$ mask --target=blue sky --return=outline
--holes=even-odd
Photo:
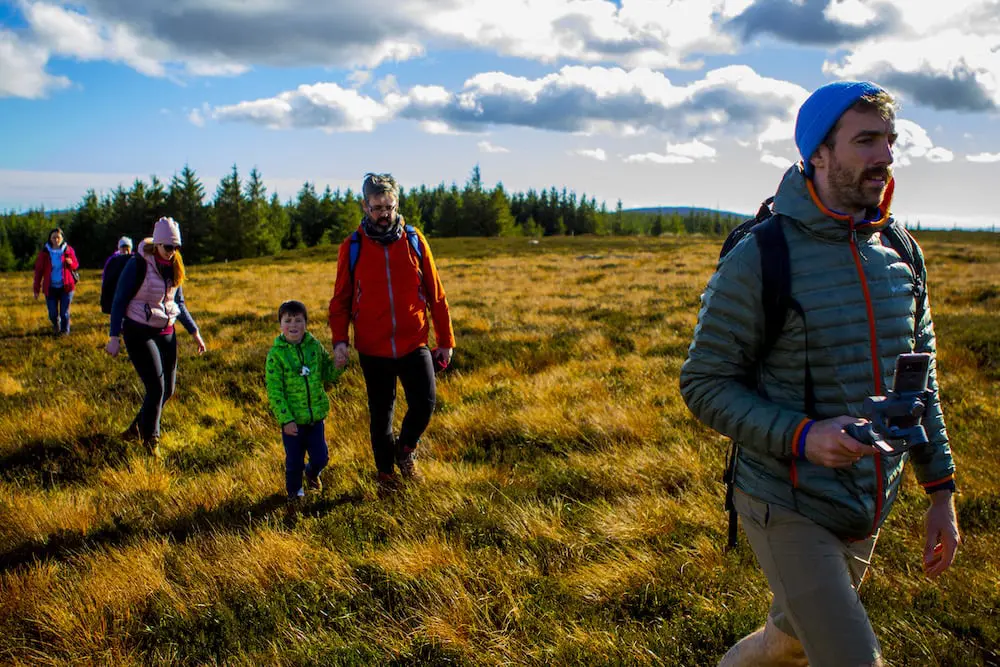
[[[406,186],[464,181],[477,163],[488,186],[501,181],[509,191],[562,186],[615,206],[696,205],[750,212],[775,189],[784,168],[799,158],[792,140],[796,108],[814,87],[839,79],[874,79],[899,97],[895,214],[923,225],[978,226],[1000,224],[995,191],[1000,178],[1000,1],[820,0],[369,0],[365,3],[305,0],[102,0],[0,0],[0,209],[73,207],[90,187],[102,192],[154,174],[166,181],[188,163],[211,191],[235,163],[243,173],[257,166],[270,191],[291,199],[304,181],[356,190],[366,171],[391,171]]]

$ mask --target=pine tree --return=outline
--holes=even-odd
[[[247,206],[242,191],[242,186],[237,167],[234,163],[231,173],[220,181],[212,207],[214,218],[214,226],[213,233],[209,240],[215,252],[215,260],[235,260],[243,257],[242,250],[245,246],[245,222]]]
[[[94,190],[87,191],[83,200],[74,212],[70,230],[74,240],[73,247],[82,266],[96,267],[103,266],[104,258],[116,250],[118,236],[108,236],[107,212],[102,206]]]
[[[411,191],[410,195],[405,195],[400,191],[399,212],[407,224],[419,229],[423,228],[421,209],[417,201],[417,196],[415,191]]]
[[[440,202],[440,208],[436,215],[437,222],[436,233],[441,236],[460,236],[463,226],[463,212],[462,210],[463,202],[456,185],[452,185],[451,189],[444,195]]]
[[[306,181],[298,194],[298,198],[292,216],[301,233],[302,240],[308,248],[317,245],[322,238],[325,230],[322,209],[313,184]]]
[[[514,218],[511,214],[506,194],[502,186],[498,184],[491,195],[488,208],[485,216],[482,231],[484,236],[512,236],[515,232]]]
[[[207,208],[204,203],[205,190],[195,172],[186,164],[180,174],[175,174],[171,181],[167,196],[167,205],[171,215],[178,223],[181,228],[184,248],[184,260],[190,262],[208,261],[215,255],[206,245],[212,232]]]
[[[150,226],[157,220],[162,217],[168,215],[167,195],[163,184],[156,175],[152,175],[150,185],[145,194],[146,199],[145,204],[146,215],[149,215]]]
[[[244,188],[246,210],[245,221],[246,227],[244,237],[244,246],[241,250],[241,257],[255,257],[274,253],[278,247],[278,237],[272,233],[269,216],[270,214],[266,188],[256,167],[251,170]]]

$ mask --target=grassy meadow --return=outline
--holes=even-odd
[[[423,481],[382,499],[376,493],[363,380],[356,362],[330,391],[332,407],[326,430],[331,456],[322,495],[309,495],[297,521],[284,518],[283,449],[263,389],[263,361],[276,332],[275,309],[283,299],[300,298],[310,307],[312,333],[330,346],[325,314],[335,271],[336,248],[329,246],[285,253],[275,258],[190,267],[186,298],[210,349],[200,358],[187,332],[179,331],[178,390],[164,412],[160,463],[118,438],[141,401],[141,385],[125,353],[112,360],[104,351],[107,318],[99,312],[99,271],[85,270],[73,304],[72,335],[52,338],[43,300],[33,301],[29,273],[0,275],[0,664],[463,665],[708,665],[763,621],[771,596],[742,534],[738,549],[727,553],[721,477],[728,442],[693,419],[679,395],[677,379],[696,319],[700,293],[713,269],[720,239],[666,238],[448,239],[431,241],[449,297],[458,344],[453,366],[439,379],[437,410],[421,445]],[[959,516],[965,542],[955,566],[936,583],[921,575],[924,498],[910,471],[862,592],[889,665],[1000,665],[1000,237],[994,234],[923,232],[937,332],[943,401],[959,471]]]

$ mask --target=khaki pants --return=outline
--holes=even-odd
[[[768,580],[774,598],[768,615],[777,628],[801,642],[812,667],[871,664],[880,654],[880,646],[857,592],[869,565],[877,535],[859,542],[845,542],[824,528],[792,510],[760,501],[737,489],[734,495],[734,503],[754,553]]]

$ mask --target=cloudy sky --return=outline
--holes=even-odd
[[[488,186],[501,181],[508,190],[562,186],[615,206],[697,205],[749,212],[774,190],[784,168],[799,158],[792,140],[795,111],[811,90],[835,79],[873,79],[900,97],[895,215],[912,223],[967,226],[1000,224],[1000,0],[352,0],[74,0],[0,0],[0,209],[74,206],[89,187],[102,191],[155,174],[165,181],[188,163],[211,189],[231,167],[259,168],[270,191],[290,199],[304,182],[357,189],[365,171],[390,171],[406,186],[464,183],[476,163]]]

